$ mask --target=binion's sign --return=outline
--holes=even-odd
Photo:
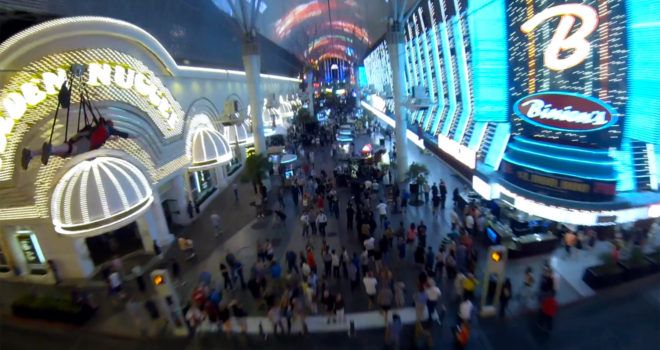
[[[571,132],[590,132],[605,129],[615,124],[619,118],[612,107],[603,102],[591,97],[573,93],[561,92],[542,92],[527,96],[515,102],[513,112],[524,121],[538,127],[551,130]]]

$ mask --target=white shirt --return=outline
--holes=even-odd
[[[379,190],[379,186],[378,182],[373,182],[371,188],[373,191],[377,191]]]
[[[432,286],[425,289],[425,293],[429,301],[438,301],[442,293],[438,287],[436,286]]]
[[[475,225],[474,219],[472,215],[467,215],[465,219],[465,222],[466,228],[470,229],[474,228],[474,223]]]
[[[381,202],[376,206],[378,210],[380,215],[386,215],[387,213],[387,204],[383,202]]]
[[[115,271],[110,274],[108,278],[109,280],[110,285],[112,288],[116,288],[122,285],[121,280],[119,273]]]
[[[309,225],[309,216],[305,214],[303,214],[300,218],[300,220],[303,224],[304,225]]]
[[[459,306],[459,311],[458,313],[460,318],[464,320],[469,320],[472,312],[473,306],[472,302],[468,300],[464,300],[466,301],[461,302]]]
[[[365,287],[365,290],[368,295],[375,295],[376,293],[377,279],[373,277],[364,277],[363,279],[363,283]]]
[[[317,216],[316,221],[317,224],[322,223],[326,223],[327,221],[327,216],[323,213],[321,213]]]
[[[221,223],[220,222],[220,217],[219,215],[214,213],[210,216],[212,223],[213,226],[215,227],[219,227]]]
[[[364,241],[364,245],[365,249],[369,250],[373,250],[374,249],[375,241],[374,237],[370,237]]]
[[[371,189],[372,187],[372,182],[368,180],[366,180],[365,183],[365,188],[367,189]]]

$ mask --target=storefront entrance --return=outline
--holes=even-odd
[[[98,236],[90,237],[85,239],[91,258],[95,265],[99,265],[116,257],[120,257],[139,250],[143,249],[142,240],[139,233],[137,224],[133,222],[121,228]]]

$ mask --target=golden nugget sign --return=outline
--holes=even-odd
[[[183,112],[180,106],[160,81],[142,62],[128,55],[109,49],[88,49],[90,50],[65,52],[47,56],[26,66],[6,82],[0,94],[0,181],[9,180],[14,152],[31,126],[52,115],[60,88],[67,78],[68,66],[74,62],[85,64],[88,68],[82,80],[89,86],[98,88],[90,89],[92,100],[120,102],[134,106],[145,112],[166,138],[181,134],[183,125]],[[73,98],[76,103],[78,90],[74,87]]]
[[[112,84],[117,87],[125,89],[133,89],[142,96],[146,97],[149,103],[157,109],[170,128],[175,128],[177,121],[177,113],[173,110],[172,105],[164,95],[151,81],[149,76],[118,64],[98,63],[89,63],[88,68],[88,78],[86,83],[91,86],[103,85],[108,86]],[[28,108],[36,106],[48,96],[57,94],[60,87],[66,79],[66,71],[61,68],[54,72],[45,72],[41,74],[41,80],[35,79],[21,85],[21,92],[10,92],[3,100],[3,106],[9,117],[13,120],[18,120],[25,114]],[[11,121],[0,121],[3,125]]]

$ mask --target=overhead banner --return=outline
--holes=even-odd
[[[624,0],[591,0],[577,1],[555,0],[507,1],[510,92],[512,133],[536,140],[588,148],[619,147],[625,118],[627,95],[627,63],[626,20]]]

